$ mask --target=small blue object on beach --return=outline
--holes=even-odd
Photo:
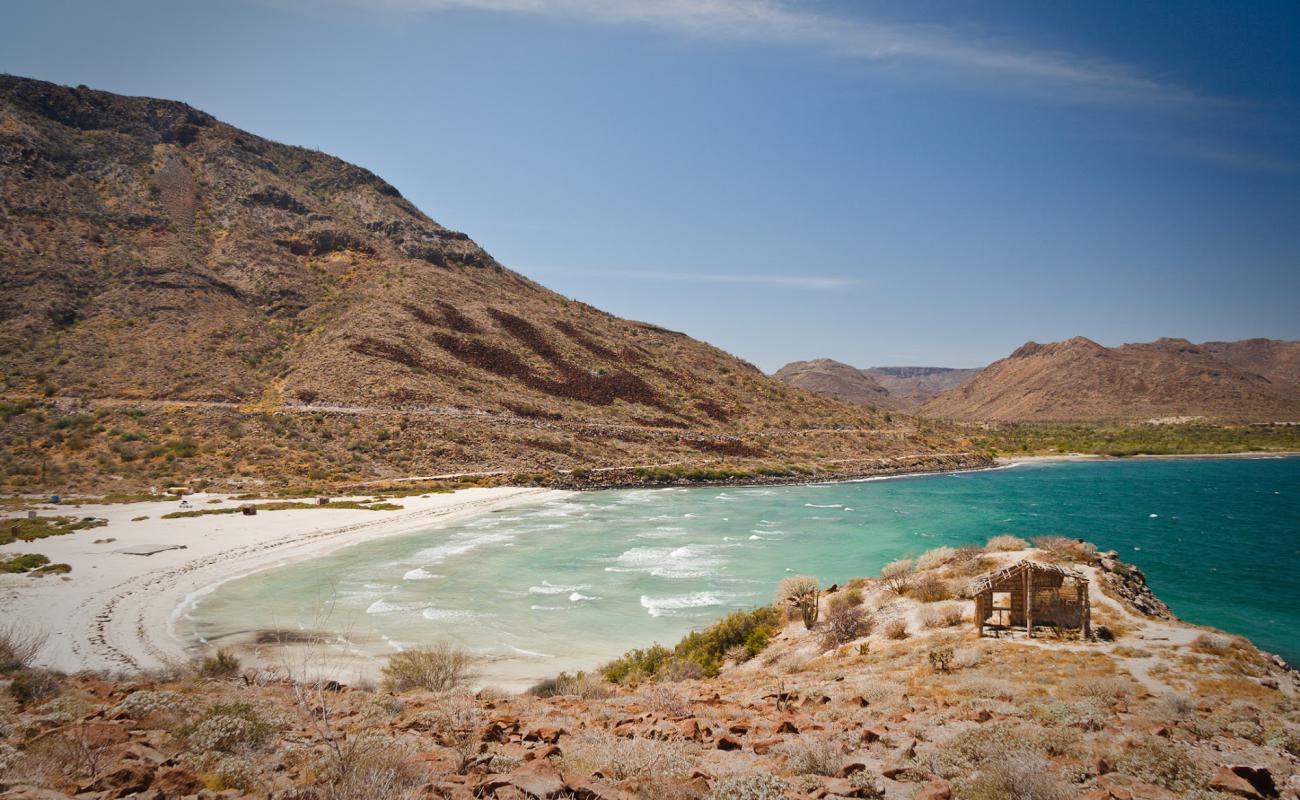
[[[51,504],[60,504],[60,495],[51,495]]]

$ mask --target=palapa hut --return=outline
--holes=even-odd
[[[1080,630],[1084,639],[1091,636],[1090,609],[1087,578],[1077,570],[1062,566],[1023,560],[1017,563],[979,577],[972,582],[970,590],[975,602],[975,624],[982,637],[986,626],[991,626],[996,631],[1022,626],[1032,638],[1034,626],[1061,629]]]

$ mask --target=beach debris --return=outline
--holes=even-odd
[[[172,544],[140,544],[116,550],[114,552],[123,554],[145,556],[150,556],[160,552],[179,549],[187,549],[186,545]]]

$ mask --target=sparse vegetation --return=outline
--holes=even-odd
[[[441,643],[428,647],[408,650],[392,655],[382,670],[385,688],[398,693],[418,689],[437,692],[447,691],[461,686],[470,679],[470,658],[466,652],[445,643]]]
[[[1029,548],[1029,543],[1023,539],[1013,535],[1005,534],[992,537],[988,541],[986,545],[986,549],[991,552],[1002,552],[1023,550]]]
[[[659,645],[633,650],[600,667],[601,674],[612,683],[634,685],[646,680],[690,677],[692,672],[704,676],[716,675],[732,648],[744,647],[751,658],[764,650],[779,623],[779,615],[773,607],[768,606],[746,611],[735,611],[704,630],[690,633],[671,650]]]
[[[93,518],[80,518],[72,516],[52,516],[54,517],[15,518],[0,520],[0,545],[8,544],[18,541],[31,541],[51,536],[68,534],[78,530],[94,528],[107,524],[105,520]]]
[[[840,604],[831,608],[821,634],[821,645],[825,650],[842,646],[871,633],[874,621],[870,614],[860,605]]]
[[[908,588],[914,572],[914,562],[910,559],[899,559],[888,563],[881,569],[880,576],[885,586],[893,592],[901,594]]]
[[[200,665],[200,674],[209,678],[224,678],[235,674],[240,669],[240,661],[232,652],[226,649],[220,649],[215,653],[204,658]]]
[[[16,620],[8,620],[0,623],[0,673],[7,673],[28,668],[44,646],[48,638],[45,633]]]

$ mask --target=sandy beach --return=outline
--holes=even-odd
[[[50,635],[37,663],[56,670],[135,671],[157,669],[189,660],[194,654],[193,645],[174,634],[174,621],[194,597],[225,581],[254,572],[324,554],[342,547],[469,517],[511,505],[543,501],[566,493],[536,488],[469,488],[450,493],[400,498],[401,510],[385,511],[327,508],[265,512],[252,516],[232,514],[161,520],[162,515],[179,509],[176,501],[125,504],[42,507],[40,514],[106,518],[108,525],[42,539],[5,545],[3,554],[40,553],[73,568],[67,576],[0,575],[0,615],[45,631]],[[194,509],[221,508],[240,504],[226,496],[201,494],[187,498]],[[145,556],[120,551],[155,545],[183,545],[184,549],[171,549]]]

